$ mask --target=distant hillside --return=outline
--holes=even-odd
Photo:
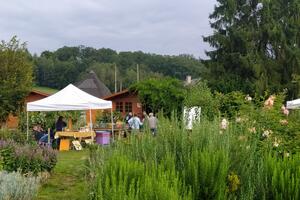
[[[53,88],[60,89],[68,84],[77,82],[91,70],[95,71],[101,81],[102,81],[108,86],[110,90],[114,91],[114,74],[115,64],[117,68],[118,88],[121,84],[125,88],[136,81],[137,73],[137,65],[139,65],[140,79],[146,79],[152,77],[159,77],[168,76],[180,79],[184,79],[188,75],[195,77],[200,77],[204,67],[200,61],[192,56],[188,55],[173,56],[150,54],[139,51],[137,52],[117,52],[111,49],[96,49],[89,47],[78,46],[80,47],[64,47],[52,52],[50,51],[45,51],[39,56],[34,56],[33,58],[35,66],[35,76],[36,84]]]
[[[58,89],[55,89],[47,87],[38,86],[34,86],[33,89],[34,90],[44,93],[49,94],[53,94],[59,91]]]

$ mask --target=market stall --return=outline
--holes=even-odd
[[[92,120],[91,114],[91,110],[98,109],[110,109],[111,113],[111,120],[113,124],[112,103],[113,102],[104,100],[93,96],[83,91],[71,84],[68,85],[68,86],[56,93],[46,98],[33,102],[27,103],[27,140],[29,136],[29,125],[28,121],[29,117],[29,112],[40,111],[68,111],[85,110],[89,110],[90,118],[90,133],[72,132],[68,133],[64,133],[60,132],[57,136],[68,134],[68,135],[72,135],[78,137],[85,135],[90,135],[93,141],[94,136]],[[112,125],[112,133],[114,132],[114,128]]]

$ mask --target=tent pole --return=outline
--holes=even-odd
[[[92,113],[90,108],[89,112],[90,118],[90,130],[92,137],[92,143],[94,141],[94,137],[92,133],[93,131],[92,117]]]
[[[114,141],[114,128],[113,115],[113,111],[111,107],[111,116],[112,130],[112,141]]]
[[[26,132],[27,136],[27,142],[29,139],[29,114],[27,110],[26,118],[27,130]]]
[[[50,146],[50,128],[48,128],[48,146]]]

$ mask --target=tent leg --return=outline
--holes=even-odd
[[[48,146],[50,146],[50,128],[48,128]]]
[[[111,116],[112,130],[112,140],[114,143],[114,128],[113,115],[113,111],[111,107]]]
[[[29,114],[27,110],[26,117],[27,131],[26,130],[27,138],[27,142],[29,139]]]
[[[92,113],[90,108],[89,112],[90,118],[90,130],[92,137],[92,142],[94,142],[94,135],[92,133],[93,129],[92,118]]]

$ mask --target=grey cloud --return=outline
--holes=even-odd
[[[183,53],[193,54],[198,57],[199,56],[204,57],[204,50],[210,49],[202,40],[202,35],[207,35],[212,32],[209,26],[208,14],[212,12],[215,0],[167,0],[163,1],[159,0],[129,0],[125,1],[121,0],[59,0],[45,1],[39,0],[13,0],[1,2],[0,25],[0,39],[8,39],[16,34],[22,41],[28,41],[28,46],[31,52],[39,53],[45,50],[54,50],[64,45],[75,46],[80,45],[91,46],[97,48],[105,47],[114,49],[120,51],[131,51],[140,50],[153,53],[177,55]]]

